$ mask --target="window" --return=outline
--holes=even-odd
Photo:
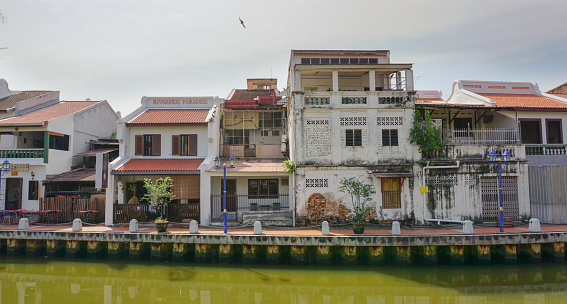
[[[301,58],[301,64],[310,64],[310,58]]]
[[[520,119],[520,128],[522,144],[542,144],[541,124],[541,120],[537,119],[538,120],[524,119]]]
[[[398,146],[398,130],[396,129],[383,129],[382,132],[382,146]]]
[[[28,194],[28,200],[38,200],[38,181],[32,180],[29,181]]]
[[[397,209],[401,208],[401,198],[400,187],[401,183],[399,178],[386,178],[382,180],[382,209]]]
[[[259,127],[261,128],[266,127],[271,128],[269,127],[273,127],[277,128],[282,127],[282,112],[261,112],[259,116]]]
[[[345,131],[346,145],[347,147],[351,146],[353,147],[358,146],[362,146],[362,130],[360,129],[347,129]]]
[[[161,134],[145,134],[143,135],[135,135],[135,155],[154,156],[161,156]]]
[[[278,194],[278,179],[249,179],[248,182],[248,195],[259,196],[253,198],[276,198]]]
[[[190,134],[186,135],[172,135],[172,155],[191,156],[197,156],[197,134]]]
[[[561,144],[563,143],[562,132],[562,124],[560,119],[546,119],[547,129],[547,143],[550,144]]]
[[[49,137],[49,149],[54,149],[58,150],[69,151],[69,135],[60,134],[58,133],[50,132]]]

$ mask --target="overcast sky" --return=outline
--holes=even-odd
[[[0,47],[9,47],[0,51],[0,77],[7,80],[11,90],[60,90],[62,100],[107,99],[116,111],[124,115],[139,107],[141,96],[227,96],[232,88],[246,88],[246,78],[275,77],[281,90],[285,86],[290,49],[389,49],[392,63],[413,63],[417,89],[439,89],[448,98],[452,82],[457,79],[520,81],[537,82],[542,90],[548,90],[567,81],[567,0],[489,0],[469,0],[323,1],[292,0],[278,1],[112,0],[0,0],[0,11],[5,17],[0,26]],[[246,29],[239,24],[239,17],[245,21]]]

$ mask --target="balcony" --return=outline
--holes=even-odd
[[[349,107],[354,106],[358,107],[362,106],[363,107],[367,106],[380,108],[399,107],[403,106],[410,99],[407,91],[376,91],[372,92],[364,91],[346,91],[332,92],[328,91],[326,92],[304,92],[304,107]]]
[[[541,156],[567,155],[567,145],[557,144],[548,144],[546,145],[526,145],[525,147],[526,155]]]
[[[446,145],[508,145],[521,144],[519,129],[504,129],[497,128],[493,129],[443,129],[443,140]]]
[[[44,149],[7,149],[5,150],[0,150],[0,158],[13,158],[17,159],[30,158],[34,159],[39,158],[44,158],[45,154]]]
[[[330,96],[326,97],[306,96],[305,99],[305,105],[314,106],[325,105],[329,105],[330,103]]]
[[[249,144],[243,145],[225,144],[221,146],[221,157],[228,157],[233,156],[236,158],[265,158],[272,159],[285,158],[282,154],[281,148],[281,144],[268,145],[264,144]]]
[[[285,193],[283,194],[248,195],[228,194],[226,196],[226,205],[228,221],[235,222],[238,220],[238,213],[242,212],[267,211],[288,211],[290,207],[289,204],[289,194]],[[211,196],[211,222],[223,222],[223,194],[216,194]]]

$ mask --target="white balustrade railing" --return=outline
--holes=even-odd
[[[443,140],[446,145],[484,145],[507,144],[520,144],[521,142],[519,131],[518,129],[493,128],[489,129],[443,129]]]

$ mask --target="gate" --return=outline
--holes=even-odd
[[[482,208],[482,217],[484,222],[498,221],[499,217],[498,210],[499,206],[498,187],[498,176],[492,177],[481,177],[481,186]],[[518,184],[517,177],[513,176],[502,176],[502,177],[504,217],[511,218],[516,221],[520,219],[519,216],[518,191]]]
[[[558,224],[567,224],[567,166],[554,165],[552,166],[528,166],[529,178],[530,202],[531,216],[538,219],[543,223]]]

